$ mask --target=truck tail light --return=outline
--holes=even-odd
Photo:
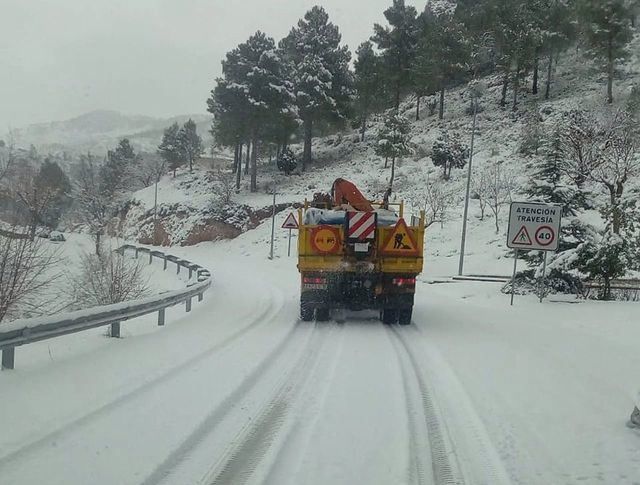
[[[415,278],[402,278],[398,277],[400,278],[393,278],[392,283],[393,285],[401,287],[404,286],[415,286],[416,280]]]
[[[302,281],[304,289],[327,289],[327,279],[323,277],[318,277],[304,276]]]

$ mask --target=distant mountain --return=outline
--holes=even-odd
[[[80,153],[90,151],[97,155],[105,154],[107,150],[113,148],[120,138],[129,138],[136,149],[144,151],[154,151],[160,142],[163,130],[174,122],[183,123],[190,118],[194,120],[206,146],[210,145],[211,139],[209,132],[212,116],[202,114],[182,115],[169,118],[156,118],[140,115],[128,115],[109,110],[95,110],[67,120],[33,124],[13,131],[16,146],[27,147],[33,144],[41,153],[58,152]]]

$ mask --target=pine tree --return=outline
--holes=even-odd
[[[197,133],[197,124],[191,119],[189,119],[178,132],[177,141],[180,152],[189,163],[189,169],[191,173],[193,170],[193,162],[199,158],[203,152],[202,139]]]
[[[234,146],[234,168],[236,172],[236,188],[239,188],[242,160],[242,147],[246,142],[248,159],[251,163],[251,191],[257,190],[257,159],[260,141],[264,140],[279,143],[286,143],[297,126],[297,111],[294,104],[293,85],[287,78],[289,74],[286,70],[287,66],[278,50],[273,39],[258,31],[247,40],[228,53],[223,63],[223,78],[219,78],[208,102],[209,110],[215,117],[214,125],[212,129],[216,142],[224,146]],[[253,149],[249,153],[249,145]]]
[[[178,138],[180,128],[177,122],[165,129],[161,143],[158,147],[158,151],[160,155],[165,161],[169,169],[173,172],[173,176],[176,177],[176,171],[184,162],[183,154],[181,148]]]
[[[42,164],[35,179],[35,186],[40,193],[44,193],[51,192],[53,196],[51,200],[40,216],[40,222],[45,225],[51,228],[55,228],[64,212],[70,205],[71,184],[69,178],[56,162],[51,157],[47,157]]]
[[[347,46],[340,46],[341,35],[337,26],[330,22],[328,15],[322,7],[314,6],[279,44],[290,71],[299,115],[303,122],[304,138],[304,146],[302,162],[302,171],[311,161],[311,147],[314,123],[321,121],[335,121],[344,120],[348,114],[353,81],[351,73],[348,66],[351,56]]]
[[[389,189],[392,189],[395,176],[395,172],[396,160],[412,153],[412,149],[410,143],[410,131],[411,125],[407,119],[394,113],[389,113],[385,118],[384,123],[378,133],[375,151],[378,156],[385,157],[385,167],[386,169],[388,158],[392,159],[391,173],[389,184]]]
[[[355,104],[360,126],[361,139],[364,140],[368,118],[370,114],[373,110],[381,105],[382,83],[380,59],[375,53],[371,41],[366,41],[359,46],[356,52],[354,83],[356,94]]]
[[[628,56],[627,46],[632,37],[631,21],[632,13],[626,0],[578,0],[578,12],[583,34],[592,54],[599,58],[604,60],[604,64],[607,75],[607,103],[612,104],[614,99],[613,90],[616,62]]]
[[[564,168],[564,161],[565,155],[563,151],[562,136],[558,127],[543,147],[543,158],[541,162],[534,162],[535,170],[532,175],[527,193],[531,200],[554,204],[562,206],[563,216],[575,215],[578,210],[575,203],[576,188],[572,186],[571,181],[566,179]]]
[[[137,155],[127,138],[121,140],[116,148],[108,151],[105,163],[100,168],[100,176],[105,189],[113,193],[127,188],[130,178],[129,176],[137,159]]]
[[[553,67],[558,55],[569,47],[571,43],[576,37],[574,6],[575,0],[546,0],[541,4],[544,6],[540,10],[541,22],[540,51],[545,52],[547,57],[547,62],[545,86],[545,99],[550,99],[552,81]]]
[[[460,79],[469,68],[471,47],[465,35],[463,26],[453,15],[446,13],[436,15],[427,7],[419,18],[420,32],[413,72],[417,96],[436,92],[440,93],[439,110],[439,120],[444,118],[444,106],[446,89]]]
[[[393,0],[393,5],[383,12],[390,27],[385,27],[378,24],[374,24],[374,34],[372,38],[381,52],[384,65],[384,74],[386,82],[389,86],[389,91],[393,93],[393,105],[398,114],[401,96],[410,89],[412,80],[411,67],[414,61],[418,37],[417,10],[413,7],[405,5],[405,0]]]

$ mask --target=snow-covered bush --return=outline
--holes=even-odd
[[[143,266],[140,261],[129,259],[120,253],[112,251],[102,251],[99,255],[93,254],[85,254],[81,256],[80,271],[78,275],[71,275],[69,279],[74,305],[79,308],[85,308],[116,303],[141,298],[149,292],[148,281],[143,272]]]

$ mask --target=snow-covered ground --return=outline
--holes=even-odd
[[[443,251],[458,228],[427,234],[426,274],[419,285],[414,322],[410,327],[384,327],[372,313],[347,313],[345,323],[299,323],[296,257],[286,258],[286,230],[277,231],[275,260],[268,260],[269,222],[233,240],[170,250],[174,253],[212,269],[214,286],[189,315],[180,306],[169,311],[165,328],[156,328],[154,316],[123,324],[123,339],[107,339],[100,329],[18,348],[15,371],[0,373],[0,476],[5,484],[184,484],[197,483],[350,484],[455,483],[478,484],[634,484],[640,479],[639,433],[625,427],[638,386],[640,328],[635,303],[539,302],[532,297],[517,297],[514,308],[495,283],[431,283],[435,277],[454,273],[458,260]],[[471,271],[496,271],[495,260],[478,248],[468,261]]]

